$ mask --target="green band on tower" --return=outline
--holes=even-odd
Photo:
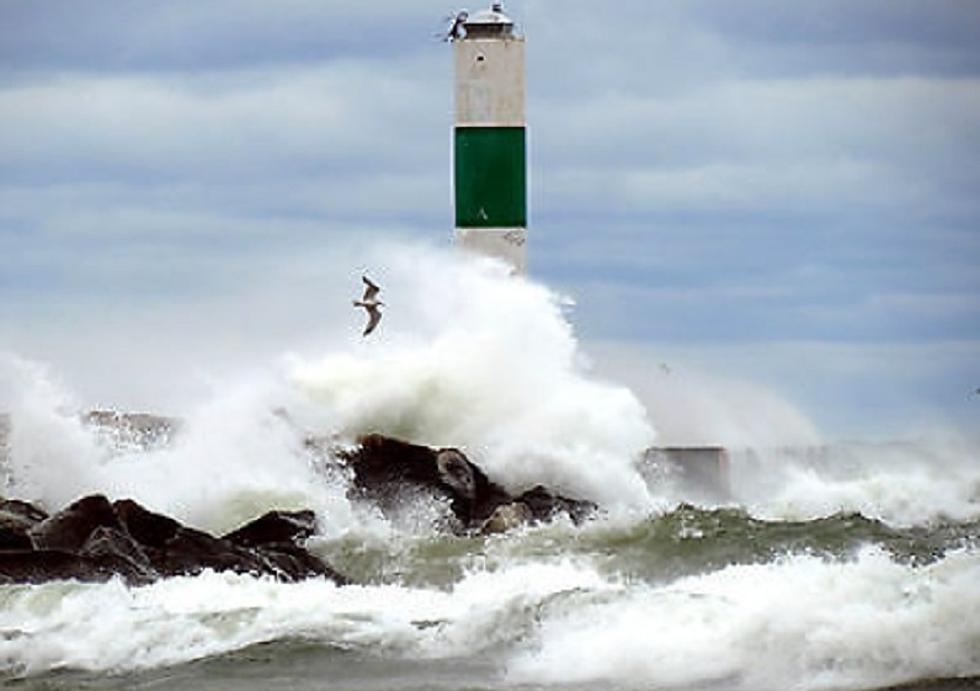
[[[526,139],[524,127],[464,127],[455,128],[454,155],[455,214],[457,228],[522,228],[527,226],[526,184]]]

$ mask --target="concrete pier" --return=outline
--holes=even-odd
[[[674,447],[653,447],[644,452],[640,461],[641,471],[651,471],[651,481],[657,481],[652,475],[660,475],[677,485],[682,492],[688,492],[695,498],[725,500],[730,496],[729,451],[721,446]],[[168,445],[180,431],[181,421],[176,418],[144,413],[129,413],[110,410],[93,410],[80,415],[81,422],[93,428],[97,434],[110,436],[114,443],[136,448],[149,449]],[[10,452],[9,442],[11,427],[11,417],[0,412],[0,478]]]
[[[716,500],[725,500],[731,495],[728,451],[720,446],[690,447],[653,447],[644,452],[641,464],[645,469],[656,468],[676,484],[681,491],[700,497]]]

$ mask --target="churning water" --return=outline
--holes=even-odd
[[[507,278],[496,265],[455,265],[421,254],[392,261],[384,287],[397,301],[374,340],[330,348],[315,356],[288,355],[269,371],[224,387],[199,406],[181,412],[182,430],[168,443],[142,445],[82,425],[77,404],[44,367],[9,355],[0,361],[0,406],[11,414],[4,452],[4,493],[56,509],[88,492],[130,498],[203,529],[219,533],[272,508],[313,508],[322,528],[308,546],[357,583],[343,588],[318,579],[290,585],[241,575],[208,573],[136,587],[68,582],[0,587],[0,671],[14,688],[461,689],[863,689],[910,683],[920,687],[973,688],[980,666],[980,461],[967,444],[734,449],[729,457],[730,496],[708,500],[694,496],[639,461],[643,450],[656,442],[656,423],[627,387],[589,377],[559,298],[540,285]],[[453,537],[435,531],[447,507],[421,499],[394,518],[348,500],[344,477],[332,471],[302,442],[311,433],[343,443],[372,430],[432,445],[459,445],[497,481],[516,490],[537,483],[599,502],[605,511],[580,527],[562,521],[492,537]]]

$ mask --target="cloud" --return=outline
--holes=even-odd
[[[226,74],[203,73],[180,76],[59,75],[36,83],[14,85],[0,91],[0,150],[7,179],[169,179],[192,176],[209,180],[273,179],[282,173],[294,177],[322,171],[381,169],[402,170],[433,162],[435,155],[426,143],[448,131],[448,117],[436,103],[449,104],[448,88],[441,91],[422,75],[435,69],[421,60],[417,74],[381,69],[370,63],[333,63],[326,67]]]
[[[582,94],[592,97],[641,92],[676,93],[710,82],[750,77],[772,79],[853,76],[892,78],[910,76],[937,77],[974,76],[980,71],[980,58],[975,49],[978,10],[972,5],[954,0],[941,0],[927,4],[910,0],[875,0],[859,3],[836,0],[814,4],[790,4],[776,0],[753,0],[731,4],[702,0],[680,4],[633,1],[617,3],[614,12],[597,12],[594,3],[563,3],[559,17],[548,4],[528,3],[526,20],[531,57],[531,75],[548,96]]]
[[[531,272],[577,298],[574,323],[587,337],[736,350],[748,343],[819,341],[853,346],[974,342],[980,335],[980,234],[980,54],[976,50],[976,8],[954,0],[796,3],[756,0],[730,5],[704,0],[675,4],[628,0],[605,12],[593,3],[552,4],[515,0],[506,4],[527,32],[531,178]],[[213,2],[48,0],[0,3],[0,333],[8,344],[61,352],[94,313],[111,322],[202,304],[229,314],[244,282],[262,286],[268,273],[294,266],[313,283],[317,259],[345,246],[350,261],[379,236],[447,244],[451,229],[451,65],[449,49],[432,36],[446,5],[376,2],[217,0]],[[929,354],[964,372],[956,351],[939,349]],[[848,376],[832,368],[812,375],[822,380]]]
[[[420,46],[437,44],[434,34],[447,8],[436,2],[408,5],[390,0],[351,4],[337,0],[282,0],[272,13],[268,4],[257,0],[214,0],[204,4],[190,0],[172,0],[166,3],[147,3],[140,0],[118,0],[110,4],[91,0],[44,0],[40,2],[13,2],[0,5],[0,62],[22,70],[164,71],[212,70],[322,61],[358,54],[389,58],[417,51]]]
[[[210,267],[228,257],[260,263],[270,252],[309,251],[346,234],[375,237],[381,229],[402,236],[408,228],[448,222],[448,112],[424,116],[433,86],[413,76],[407,64],[390,73],[373,71],[371,64],[336,63],[326,67],[219,75],[66,75],[0,90],[0,166],[6,182],[0,188],[0,259],[0,295],[17,295],[34,303],[65,290],[67,299],[123,291],[132,295],[156,295],[179,289],[213,290],[224,283]],[[367,83],[385,97],[356,88]]]
[[[949,181],[972,179],[978,172],[972,165],[951,168],[948,161],[960,159],[963,145],[978,138],[980,127],[973,115],[980,113],[980,80],[868,79],[844,78],[770,81],[744,80],[709,84],[674,98],[645,93],[579,102],[570,107],[553,104],[542,115],[545,125],[533,133],[536,154],[547,167],[585,168],[594,175],[660,175],[649,182],[655,194],[658,187],[692,189],[691,200],[698,203],[697,188],[709,182],[739,197],[739,188],[758,183],[763,191],[776,186],[777,202],[791,184],[799,191],[790,201],[799,205],[799,195],[811,192],[823,203],[832,195],[872,197],[869,201],[914,204],[927,194],[938,194]],[[583,142],[579,147],[562,146],[567,141]],[[581,188],[569,195],[581,199]],[[651,203],[660,205],[664,201],[653,197]],[[619,188],[614,178],[607,187]]]
[[[971,395],[971,382],[980,381],[980,340],[954,340],[930,343],[898,342],[857,343],[825,341],[759,340],[734,343],[668,344],[589,342],[585,347],[598,374],[629,384],[651,411],[651,416],[667,443],[695,444],[772,445],[811,443],[851,436],[893,438],[929,437],[951,432],[975,436],[980,399]],[[665,363],[666,371],[654,363]]]

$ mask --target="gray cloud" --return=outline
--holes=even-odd
[[[618,3],[614,11],[586,3],[514,2],[507,3],[527,30],[531,171],[531,263],[534,274],[578,297],[575,324],[587,337],[725,347],[806,340],[851,345],[974,342],[980,335],[980,200],[980,25],[974,5],[956,0],[791,3],[773,0]],[[173,303],[175,312],[221,295],[226,309],[241,286],[338,245],[388,235],[446,243],[450,224],[451,68],[449,50],[431,35],[448,6],[440,3],[221,0],[215,2],[119,0],[0,1],[0,322],[0,337],[32,347],[101,304],[131,318],[147,305]],[[935,350],[948,363],[939,380],[979,375],[947,350]],[[271,301],[259,302],[262,319],[279,317]]]
[[[148,3],[143,0],[45,0],[25,2],[14,0],[0,4],[0,64],[12,70],[179,71],[201,69],[210,70],[329,60],[355,55],[392,58],[400,54],[417,52],[420,46],[437,43],[435,33],[447,8],[436,2],[406,4],[388,0],[366,3],[347,3],[336,0],[285,0],[272,6],[260,0],[214,0],[204,3],[187,0]]]
[[[331,168],[403,170],[421,157],[432,163],[437,154],[418,140],[418,130],[445,135],[449,122],[445,108],[432,107],[435,86],[420,75],[436,67],[431,62],[417,61],[418,74],[368,63],[333,63],[323,68],[177,76],[109,76],[65,75],[39,83],[12,86],[0,92],[2,170],[8,180],[37,172],[44,177],[70,177],[75,170],[83,180],[106,175],[163,177],[200,176],[209,179],[260,179],[291,170],[296,176]]]
[[[978,403],[970,394],[969,381],[980,373],[976,364],[980,359],[980,340],[909,343],[890,341],[862,343],[796,340],[780,342],[630,344],[606,342],[592,344],[598,373],[632,384],[643,398],[652,400],[651,408],[665,411],[668,431],[686,432],[685,443],[704,443],[725,433],[719,424],[744,414],[747,401],[752,414],[733,431],[755,433],[751,439],[734,438],[730,443],[799,443],[799,439],[779,439],[793,433],[792,405],[805,412],[817,430],[834,430],[839,436],[863,438],[877,434],[883,438],[938,437],[955,430],[974,430]],[[754,400],[739,389],[751,381],[765,393],[781,392],[783,401]],[[666,362],[671,370],[669,375],[648,365],[652,362]],[[677,401],[692,403],[695,417],[686,405],[677,410]],[[710,405],[697,406],[707,398]]]

